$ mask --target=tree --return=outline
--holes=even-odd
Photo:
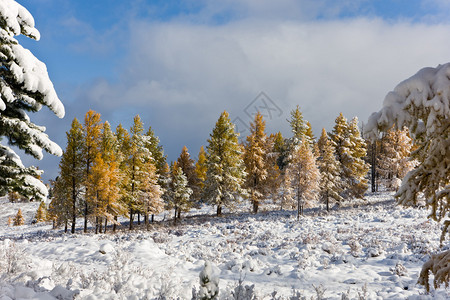
[[[48,193],[47,188],[38,178],[42,172],[33,167],[25,167],[20,158],[13,149],[1,142],[2,137],[6,138],[7,143],[20,149],[37,159],[43,159],[42,150],[59,157],[62,153],[62,149],[45,134],[45,127],[34,124],[28,115],[29,112],[37,112],[45,105],[60,118],[64,117],[64,108],[57,95],[49,78],[45,64],[40,61],[29,51],[21,46],[15,37],[21,34],[35,40],[40,40],[40,33],[34,26],[34,20],[32,16],[24,7],[12,0],[7,0],[1,2],[0,17],[0,128],[0,197],[12,191],[16,192],[28,198],[44,199]]]
[[[294,145],[298,145],[303,139],[306,135],[308,131],[308,127],[303,118],[303,116],[298,105],[297,105],[295,110],[291,110],[291,117],[289,121],[288,119],[293,135],[293,141],[292,141]]]
[[[367,180],[365,177],[369,169],[368,164],[362,159],[366,156],[367,146],[365,142],[361,137],[359,129],[357,125],[358,121],[357,118],[353,118],[349,123],[341,112],[340,115],[336,118],[332,133],[330,135],[331,139],[336,150],[336,158],[340,164],[340,177],[342,181],[342,185],[343,191],[342,196],[349,197],[362,197],[368,186]]]
[[[187,178],[183,172],[183,170],[179,167],[177,162],[174,162],[171,168],[171,178],[167,192],[166,197],[168,201],[168,209],[174,209],[174,222],[181,217],[181,211],[188,211],[192,206],[192,202],[189,201],[190,197],[192,194],[192,189],[189,187]]]
[[[88,187],[93,185],[89,183],[90,178],[91,170],[94,160],[99,152],[100,148],[100,137],[102,125],[101,124],[100,114],[90,109],[86,114],[84,119],[83,134],[84,141],[83,148],[83,162],[85,170],[84,178],[85,194],[83,216],[84,214],[84,232],[87,233],[87,227],[88,217],[90,213],[90,209],[92,209],[92,205],[94,205],[95,199],[91,198],[94,194],[89,192]]]
[[[75,233],[76,219],[84,188],[83,184],[84,184],[83,178],[84,172],[83,153],[84,145],[83,130],[82,126],[76,118],[72,122],[70,131],[66,132],[67,141],[67,145],[59,164],[59,176],[60,194],[56,197],[61,200],[60,205],[61,205],[60,209],[65,210],[64,214],[71,215],[71,233]]]
[[[67,234],[69,220],[73,219],[72,218],[71,210],[67,208],[71,207],[71,198],[67,196],[67,190],[63,182],[59,176],[55,180],[51,182],[53,192],[53,196],[49,205],[48,214],[49,219],[52,220],[54,229],[58,227],[62,224],[64,224],[64,229]]]
[[[206,179],[207,166],[206,164],[207,160],[206,153],[203,146],[201,146],[196,164],[195,165],[195,170],[197,177],[199,180],[200,192],[203,190],[204,186],[204,182]]]
[[[207,173],[203,195],[203,199],[210,204],[217,206],[217,215],[222,215],[222,207],[225,206],[232,208],[239,199],[240,195],[245,194],[245,190],[241,187],[244,182],[245,174],[241,148],[238,142],[238,135],[235,131],[235,126],[231,121],[228,114],[225,110],[219,118],[208,140],[207,153]]]
[[[312,127],[309,121],[307,121],[306,124],[306,129],[305,136],[311,148],[314,149],[315,141],[315,137],[312,130]]]
[[[349,191],[351,196],[359,198],[363,198],[364,194],[368,187],[368,180],[366,177],[368,173],[370,166],[366,163],[364,159],[367,154],[367,144],[361,136],[360,131],[358,127],[358,118],[354,117],[349,124],[349,133],[348,137],[350,142],[349,149],[350,158],[348,167],[350,170],[350,176],[348,179],[350,183],[349,187]]]
[[[218,299],[219,289],[219,277],[214,273],[210,262],[205,260],[205,264],[203,269],[200,273],[199,278],[200,276],[200,289],[198,294],[198,298],[202,300],[209,300]]]
[[[145,135],[146,137],[144,146],[149,150],[150,154],[153,159],[153,164],[155,165],[156,169],[158,175],[161,175],[161,170],[164,169],[166,162],[167,157],[164,155],[164,151],[159,139],[155,134],[152,128],[150,126],[149,128]]]
[[[414,168],[415,162],[414,160],[410,159],[411,151],[413,145],[407,129],[397,130],[392,128],[385,133],[380,141],[380,149],[377,161],[377,171],[381,178],[386,188],[393,190],[397,190],[400,186],[401,180],[408,172]]]
[[[320,197],[326,204],[326,208],[328,212],[329,209],[330,198],[338,202],[342,200],[340,194],[342,190],[340,186],[341,181],[339,177],[339,164],[334,155],[335,150],[324,128],[318,142],[319,154],[318,161],[318,165],[320,172]]]
[[[268,138],[265,132],[265,122],[261,113],[259,111],[255,116],[254,121],[250,123],[250,134],[247,138],[244,147],[244,153],[243,158],[245,166],[246,174],[245,188],[248,189],[253,208],[253,213],[257,213],[261,201],[266,197],[267,191],[267,187],[266,183],[268,176],[268,163],[267,150]]]
[[[306,139],[304,137],[299,146],[294,150],[290,164],[287,170],[287,176],[288,176],[297,201],[297,219],[303,214],[303,208],[310,205],[317,200],[319,189],[320,174],[316,164],[315,158],[309,145]]]
[[[397,85],[394,90],[388,93],[383,103],[383,108],[378,112],[372,114],[365,129],[368,136],[375,140],[380,131],[386,131],[392,127],[399,128],[407,127],[414,143],[419,148],[411,155],[418,161],[418,165],[404,177],[402,184],[395,196],[401,205],[417,205],[423,195],[427,207],[432,207],[429,217],[437,221],[445,220],[441,239],[441,243],[448,232],[450,224],[449,216],[450,210],[450,113],[449,105],[450,101],[450,80],[448,76],[450,72],[450,63],[431,68],[424,68],[408,79]],[[445,271],[435,277],[435,280],[442,280],[441,275],[446,275],[444,280],[448,283],[450,278],[448,274],[448,259],[441,261],[437,260],[433,270]],[[436,262],[424,265],[419,281],[423,283],[428,279],[428,267]],[[448,258],[450,250],[441,255]]]
[[[44,201],[41,201],[39,206],[37,210],[35,218],[36,218],[36,222],[43,222],[47,221],[47,209],[45,204]]]
[[[183,146],[182,151],[180,155],[177,160],[177,164],[182,170],[186,177],[188,181],[188,186],[192,191],[190,202],[194,202],[194,200],[198,199],[200,195],[200,182],[198,177],[196,173],[195,162],[191,157],[186,146]]]
[[[19,209],[16,215],[13,219],[13,225],[15,226],[19,226],[24,225],[25,221],[25,220],[22,213],[21,209]]]

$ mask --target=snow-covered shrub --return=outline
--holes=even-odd
[[[213,271],[212,265],[209,261],[205,261],[205,265],[203,270],[201,271],[199,276],[200,278],[200,287],[198,295],[198,299],[203,300],[218,299],[219,289],[219,278]]]
[[[357,257],[361,255],[362,251],[362,247],[360,243],[355,239],[353,239],[349,241],[348,244],[350,248],[350,254],[355,257]]]
[[[0,274],[3,273],[7,276],[13,274],[18,274],[25,271],[29,268],[30,260],[24,249],[20,248],[16,243],[8,240],[5,240],[3,245],[0,248]]]
[[[433,273],[434,277],[433,283],[435,288],[438,288],[441,284],[445,284],[446,288],[449,286],[450,276],[450,250],[437,254],[432,255],[430,260],[425,263],[422,268],[419,278],[418,283],[425,286],[425,287],[428,292],[430,291],[429,278],[429,274],[430,270]]]
[[[403,276],[407,275],[407,270],[405,266],[400,262],[397,262],[395,266],[396,267],[390,268],[390,271],[394,274],[399,276]]]

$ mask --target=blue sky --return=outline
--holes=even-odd
[[[267,132],[281,131],[286,136],[290,135],[288,125],[289,111],[299,104],[305,118],[312,123],[315,134],[319,136],[322,126],[331,131],[336,116],[342,111],[349,119],[356,115],[362,121],[381,107],[384,96],[400,82],[424,67],[449,62],[450,41],[449,4],[444,0],[392,0],[388,1],[348,0],[279,0],[191,0],[187,1],[103,0],[19,0],[32,14],[41,35],[39,43],[22,37],[19,42],[47,65],[49,74],[66,109],[66,117],[61,121],[45,109],[31,117],[35,122],[47,126],[48,135],[65,149],[65,135],[74,116],[81,120],[89,109],[97,110],[114,127],[121,123],[128,128],[134,115],[139,114],[148,128],[150,124],[160,138],[170,161],[176,159],[185,144],[195,158],[201,145],[205,145],[215,122],[223,110],[229,111],[233,120],[242,123],[240,129],[245,135],[245,123],[251,121],[244,110],[263,91],[282,112],[267,119]],[[44,180],[56,177],[59,159],[47,154],[41,162],[23,158],[26,164],[36,164],[45,170]]]

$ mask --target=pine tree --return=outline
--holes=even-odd
[[[58,211],[66,216],[70,215],[71,225],[71,233],[75,233],[76,221],[81,200],[83,194],[84,186],[83,176],[85,171],[84,167],[83,158],[84,141],[83,134],[83,130],[82,126],[76,118],[72,122],[71,129],[66,133],[67,141],[67,145],[59,164],[59,177],[60,193],[54,201],[60,201],[60,209],[64,210],[64,212]]]
[[[206,164],[207,160],[206,153],[203,146],[201,146],[196,164],[195,165],[195,170],[197,177],[199,180],[200,192],[202,191],[204,187],[204,183],[206,179],[207,166]]]
[[[257,213],[261,201],[263,201],[267,194],[267,187],[266,183],[268,176],[268,163],[267,150],[268,138],[265,132],[265,122],[263,119],[262,114],[258,112],[255,116],[254,121],[250,123],[250,133],[245,142],[243,159],[247,176],[246,177],[245,188],[248,189],[253,208],[253,213]]]
[[[89,192],[88,187],[93,185],[89,183],[89,180],[92,166],[96,157],[99,152],[100,148],[100,137],[102,125],[101,124],[100,114],[90,109],[86,114],[84,119],[83,134],[84,139],[83,150],[83,160],[85,172],[84,178],[85,194],[83,216],[84,214],[84,232],[87,233],[87,227],[88,217],[93,206],[95,202],[95,198],[90,198],[94,194]]]
[[[200,197],[200,181],[196,174],[195,161],[191,158],[186,146],[184,146],[180,155],[177,160],[177,165],[181,168],[187,179],[189,188],[192,190],[191,198],[190,200],[192,203]]]
[[[312,130],[312,127],[309,121],[307,121],[306,124],[306,129],[305,136],[311,148],[314,149],[315,141],[315,137]]]
[[[276,162],[280,171],[283,171],[288,164],[289,152],[289,141],[282,136],[281,132],[277,132],[279,133],[276,133],[273,139],[273,147],[276,157]]]
[[[0,197],[12,191],[16,192],[28,198],[37,198],[41,200],[47,196],[48,192],[46,187],[38,178],[42,172],[34,167],[25,167],[20,158],[12,148],[3,144],[2,137],[6,137],[6,143],[20,149],[37,159],[43,159],[42,150],[54,155],[60,156],[62,152],[61,148],[49,139],[45,132],[45,127],[34,124],[28,114],[30,112],[37,112],[45,105],[61,119],[64,115],[64,108],[58,97],[48,76],[45,64],[40,61],[29,51],[21,46],[15,36],[22,35],[35,40],[40,40],[40,33],[34,26],[34,20],[32,16],[24,7],[12,0],[8,0],[1,5],[0,14],[0,120]]]
[[[223,205],[232,208],[239,199],[240,195],[245,194],[245,190],[241,187],[244,182],[245,174],[242,157],[242,151],[238,141],[238,134],[234,131],[235,126],[231,121],[228,113],[224,111],[216,123],[215,127],[210,135],[207,148],[207,173],[203,195],[203,199],[209,203],[217,206],[217,215],[221,215]]]
[[[339,166],[338,162],[334,156],[335,150],[324,128],[323,128],[321,137],[320,137],[318,142],[319,152],[318,165],[320,172],[321,177],[320,184],[320,196],[321,200],[325,202],[327,211],[329,211],[330,198],[338,202],[342,200],[340,194],[342,191],[340,184],[341,181],[339,177]]]
[[[25,221],[25,220],[22,213],[21,209],[19,209],[16,215],[13,220],[13,225],[15,226],[19,226],[24,225]]]
[[[36,222],[43,222],[47,221],[47,209],[45,204],[44,201],[41,201],[36,213],[35,220],[36,218]]]
[[[297,202],[297,217],[303,214],[303,208],[306,206],[310,206],[317,200],[319,189],[320,174],[316,164],[315,158],[309,145],[306,139],[304,137],[299,146],[294,150],[290,164],[287,170],[287,176],[289,176],[290,183],[295,195]]]

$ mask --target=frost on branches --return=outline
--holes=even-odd
[[[379,136],[379,131],[386,131],[394,125],[398,128],[407,127],[414,142],[419,147],[411,155],[418,160],[418,166],[407,174],[403,180],[402,185],[396,195],[400,204],[409,205],[417,204],[422,194],[428,206],[432,208],[430,217],[438,221],[445,219],[442,241],[448,232],[450,222],[449,218],[450,200],[450,63],[435,67],[422,68],[418,73],[397,85],[394,90],[388,93],[384,101],[383,108],[378,112],[372,114],[365,129],[368,137],[375,139]],[[421,280],[424,284],[428,277],[428,271],[444,268],[447,276],[435,278],[435,281],[444,278],[448,283],[448,254],[442,253],[447,259],[447,263],[432,258],[429,262],[425,264],[421,276]]]
[[[39,41],[40,35],[34,24],[34,19],[26,9],[12,0],[1,0],[0,5],[0,137],[5,137],[6,142],[23,150],[37,159],[42,159],[42,149],[54,155],[61,155],[62,151],[60,147],[49,139],[45,133],[45,127],[36,125],[31,122],[27,112],[37,112],[44,106],[48,107],[61,119],[65,114],[63,106],[59,99],[49,78],[45,64],[40,61],[28,50],[23,48],[14,37],[20,34]],[[10,147],[0,144],[0,195],[4,195],[10,191],[15,191],[25,196],[42,198],[47,195],[47,189],[37,178],[40,173],[35,168],[25,168],[19,157]]]

